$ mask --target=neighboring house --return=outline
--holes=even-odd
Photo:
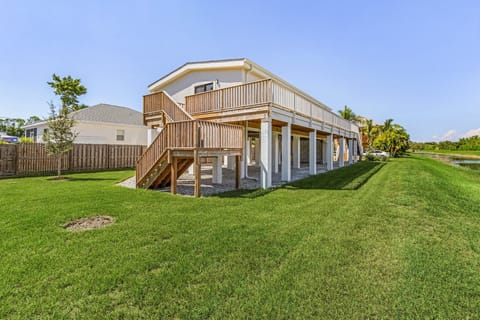
[[[307,166],[310,174],[316,174],[318,165],[324,165],[328,171],[334,167],[334,145],[339,145],[336,165],[340,167],[355,162],[362,149],[358,125],[342,118],[329,107],[247,58],[186,63],[148,86],[150,93],[144,97],[144,123],[149,126],[148,149],[139,162],[137,168],[137,187],[146,188],[170,184],[172,192],[176,192],[176,178],[193,163],[196,180],[195,195],[199,195],[199,178],[200,158],[211,158],[213,162],[213,183],[221,183],[221,169],[222,161],[237,170],[237,183],[240,177],[249,177],[249,165],[256,164],[260,169],[259,179],[263,188],[271,188],[273,175],[278,172],[282,181],[291,181],[291,171]],[[301,160],[307,161],[306,166]],[[229,157],[226,162],[223,157]]]
[[[130,108],[106,104],[99,104],[75,111],[69,114],[75,119],[74,131],[78,133],[74,143],[83,144],[107,144],[146,145],[147,139],[147,128],[143,123],[143,114]],[[25,136],[31,138],[36,142],[43,142],[43,134],[48,128],[47,121],[40,121],[32,124],[23,126],[25,130]]]

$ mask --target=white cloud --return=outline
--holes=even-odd
[[[458,135],[456,130],[452,129],[451,129],[441,136],[439,140],[442,141],[451,141],[456,140],[458,139]]]
[[[476,128],[478,129],[472,129],[468,131],[461,135],[460,134],[460,138],[466,138],[474,136],[480,136],[480,128]]]
[[[471,137],[476,135],[480,136],[480,128],[476,128],[478,129],[472,129],[462,134],[456,133],[458,132],[454,129],[448,130],[447,132],[442,135],[436,135],[432,137],[433,141],[438,141],[436,142],[445,141],[457,141],[461,138],[466,138]]]

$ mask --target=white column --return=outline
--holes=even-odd
[[[348,148],[349,154],[348,158],[349,160],[349,164],[353,164],[353,139],[348,139]]]
[[[222,182],[222,161],[221,156],[218,156],[213,159],[212,168],[212,183],[216,183],[221,184]]]
[[[339,153],[338,159],[339,167],[343,167],[344,165],[344,155],[345,143],[345,139],[343,136],[339,138]]]
[[[278,173],[279,171],[279,137],[278,133],[272,132],[272,137],[273,141],[272,145],[273,149],[273,155],[272,153],[273,159],[273,171],[274,173]]]
[[[252,162],[251,159],[251,140],[247,137],[246,153],[245,156],[246,163],[246,167],[247,169],[249,164],[250,166]]]
[[[248,164],[246,156],[247,155],[248,137],[248,130],[246,125],[243,129],[243,154],[240,163],[240,178],[245,178],[247,169],[248,168]]]
[[[334,147],[333,138],[333,134],[331,134],[327,136],[326,151],[326,158],[327,170],[332,170],[333,168],[333,153]]]
[[[322,139],[322,164],[326,164],[327,162],[327,142],[325,138],[323,141]]]
[[[260,145],[261,152],[260,157],[260,167],[261,175],[260,173],[261,187],[262,189],[270,188],[272,184],[272,128],[271,119],[261,122]]]
[[[291,181],[291,127],[290,122],[287,126],[283,126],[282,129],[282,181]]]
[[[355,138],[353,141],[353,162],[356,163],[357,161],[357,151],[358,153],[357,146],[357,141]]]
[[[293,136],[293,167],[296,168],[300,168],[300,154],[301,150],[300,143],[300,137],[298,136]]]
[[[187,171],[189,175],[193,175],[194,173],[194,166],[192,163],[192,165],[188,167]]]
[[[228,156],[227,159],[227,168],[231,170],[235,170],[236,161],[235,156]]]
[[[256,166],[260,166],[261,149],[261,145],[260,140],[259,138],[255,138],[255,158]]]
[[[223,167],[227,168],[228,166],[228,156],[223,156]]]
[[[316,130],[314,130],[309,133],[309,173],[314,176],[317,172],[316,155]]]

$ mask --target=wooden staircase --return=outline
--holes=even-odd
[[[241,156],[243,143],[242,126],[217,123],[209,121],[195,120],[184,110],[165,92],[161,92],[148,95],[144,97],[144,120],[146,125],[158,125],[163,124],[163,128],[138,161],[136,169],[136,182],[137,188],[155,188],[170,185],[172,193],[176,193],[176,179],[182,174],[193,164],[195,173],[195,195],[200,196],[200,174],[200,157],[207,157],[227,155]]]

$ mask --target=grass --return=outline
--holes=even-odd
[[[421,152],[434,153],[451,155],[455,155],[474,156],[480,156],[480,151],[459,150],[458,150],[426,150]]]
[[[392,160],[384,165],[365,162],[314,177],[271,191],[239,191],[218,196],[196,199],[143,190],[132,190],[114,186],[116,182],[131,175],[132,171],[76,174],[63,181],[48,181],[45,177],[6,179],[0,182],[1,208],[0,231],[0,318],[65,318],[244,319],[340,319],[392,318],[409,319],[428,318],[445,319],[476,318],[480,311],[480,173],[460,169],[420,156]],[[116,224],[98,230],[70,233],[61,227],[66,221],[93,215],[112,215]]]

